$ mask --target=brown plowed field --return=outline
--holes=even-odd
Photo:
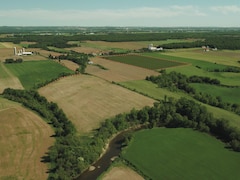
[[[109,81],[121,82],[125,81],[136,80],[141,80],[146,78],[146,76],[155,75],[159,75],[159,73],[155,71],[135,66],[117,62],[112,61],[104,59],[105,58],[95,57],[90,60],[95,64],[98,64],[108,69],[109,70],[104,70],[99,68],[99,67],[92,65],[88,65],[86,71],[87,73],[92,74],[99,77]]]
[[[47,164],[42,162],[42,158],[48,150],[49,147],[54,144],[54,140],[51,136],[53,135],[53,131],[50,126],[34,113],[24,108],[19,104],[0,98],[0,153],[0,179],[37,179],[42,180],[47,179],[48,175],[47,173],[48,169]]]
[[[57,103],[63,110],[66,114],[69,119],[73,122],[79,132],[88,132],[99,126],[99,123],[103,121],[107,118],[113,117],[114,115],[125,112],[129,112],[133,108],[139,109],[147,105],[153,105],[154,100],[133,92],[126,89],[110,83],[97,77],[84,75],[75,75],[75,76],[63,78],[60,80],[40,89],[39,93],[44,96],[50,101]]]

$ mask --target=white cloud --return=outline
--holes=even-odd
[[[192,6],[173,6],[169,7],[158,8],[152,7],[143,7],[128,9],[120,9],[116,10],[112,9],[112,10],[108,9],[90,10],[51,10],[53,11],[40,9],[16,10],[0,11],[0,18],[7,18],[9,22],[14,20],[31,21],[39,22],[38,21],[54,22],[59,24],[60,23],[68,25],[68,23],[72,23],[83,22],[90,23],[87,21],[92,21],[114,22],[119,21],[124,22],[124,21],[128,22],[136,20],[146,19],[149,18],[157,20],[165,18],[169,18],[182,16],[186,17],[203,16],[207,15],[202,12],[196,7]]]
[[[219,12],[224,14],[235,13],[240,13],[240,6],[232,5],[228,5],[230,6],[217,6],[211,7],[211,11],[212,10],[216,12]]]

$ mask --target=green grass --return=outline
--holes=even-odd
[[[240,162],[240,153],[234,152],[225,148],[225,144],[222,142],[207,134],[198,132],[191,129],[186,129],[180,128],[176,129],[159,128],[155,129],[138,131],[134,135],[134,139],[124,151],[122,156],[135,165],[141,171],[152,179],[168,179],[175,180],[183,179],[187,180],[198,179],[200,180],[205,179],[235,179],[240,176],[239,166]]]
[[[198,91],[196,92],[204,92],[213,96],[220,96],[224,102],[235,103],[239,104],[240,102],[240,87],[232,88],[230,88],[218,86],[206,84],[194,83],[193,83],[190,85]]]
[[[176,61],[171,61],[163,59],[150,57],[145,56],[131,55],[127,55],[123,56],[115,56],[105,57],[105,58],[110,60],[119,62],[136,66],[145,68],[154,70],[171,67],[182,65],[183,65],[183,63],[175,62]]]
[[[22,63],[10,64],[6,64],[6,66],[15,76],[19,78],[25,89],[29,89],[40,83],[46,82],[48,79],[48,81],[54,78],[58,77],[59,74],[64,72],[65,73],[72,73],[74,72],[61,65],[55,62],[47,60],[48,61],[27,61]]]
[[[185,97],[194,101],[201,104],[206,107],[209,112],[212,113],[215,118],[225,118],[223,119],[229,120],[231,126],[236,127],[240,129],[240,119],[238,115],[232,112],[219,108],[215,107],[205,104],[199,102],[195,100],[191,97],[184,93],[178,92],[171,92],[166,89],[162,88],[158,88],[157,85],[149,81],[143,80],[138,80],[134,81],[130,81],[124,82],[119,83],[129,89],[131,89],[142,94],[144,94],[155,99],[161,99],[163,100],[165,95],[169,97],[173,97],[176,99],[178,99],[182,97]]]

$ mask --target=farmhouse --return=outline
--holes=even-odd
[[[156,47],[152,45],[154,44],[149,44],[148,49],[152,51],[162,51],[164,49],[161,47]]]
[[[14,55],[22,56],[23,55],[33,55],[33,52],[29,52],[25,51],[25,48],[23,48],[17,52],[17,48],[15,46],[14,49]]]

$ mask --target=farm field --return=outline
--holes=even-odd
[[[214,63],[222,64],[230,66],[236,66],[240,67],[240,63],[236,62],[239,61],[240,51],[238,50],[222,50],[205,52],[200,48],[193,48],[191,49],[179,49],[172,51],[166,51],[164,54],[166,55],[178,57],[194,59],[201,60]]]
[[[104,174],[102,178],[100,178],[98,179],[105,180],[123,180],[121,179],[128,180],[144,180],[144,178],[142,177],[134,171],[131,169],[123,165],[115,166],[111,168],[110,169],[109,171]]]
[[[53,145],[55,139],[51,137],[54,133],[50,126],[42,119],[34,113],[22,107],[20,104],[9,101],[0,97],[0,133],[1,131],[0,140],[0,179],[42,179],[47,179],[48,164],[42,162],[42,158],[48,150],[49,147]]]
[[[240,154],[226,149],[224,143],[207,134],[198,132],[191,129],[177,128],[178,129],[156,128],[157,129],[146,130],[142,130],[135,133],[133,140],[123,153],[123,157],[135,165],[139,169],[152,179],[203,179],[207,177],[209,179],[234,179],[240,176],[239,168],[240,158]]]
[[[119,113],[128,112],[133,108],[139,109],[147,105],[151,106],[154,102],[154,100],[133,92],[126,89],[110,83],[106,81],[96,77],[87,75],[77,75],[75,76],[63,78],[60,80],[40,89],[39,88],[39,93],[44,96],[50,101],[57,103],[63,110],[76,127],[80,133],[88,132],[100,126],[98,124],[107,118],[110,118]]]
[[[235,103],[239,104],[240,100],[240,96],[239,95],[240,91],[240,87],[232,88],[222,87],[211,85],[205,84],[193,83],[190,85],[198,91],[196,92],[203,92],[209,94],[213,96],[220,96],[222,98],[223,102]]]
[[[194,59],[185,58],[170,56],[164,54],[166,53],[144,53],[144,55],[152,57],[156,57],[162,58],[168,60],[173,60],[181,62],[189,63],[192,65],[186,66],[182,66],[172,67],[167,69],[167,72],[175,71],[184,74],[188,76],[196,75],[201,76],[206,76],[214,79],[215,78],[221,81],[221,84],[233,86],[240,86],[240,80],[239,82],[240,77],[240,73],[224,72],[209,72],[208,69],[212,70],[215,69],[222,69],[226,68],[226,65],[221,64],[217,64],[210,62]],[[196,66],[200,67],[202,68],[197,68]]]
[[[178,66],[185,65],[187,64],[185,63],[180,63],[175,61],[171,61],[163,59],[150,57],[145,56],[133,55],[125,55],[121,56],[109,56],[104,58],[114,61],[115,61],[132,65],[136,66],[153,70],[161,69]]]
[[[136,50],[144,48],[147,48],[149,44],[153,44],[157,46],[159,45],[173,43],[188,42],[192,42],[197,40],[191,39],[167,39],[169,40],[155,41],[139,41],[121,42],[115,42],[97,41],[93,41],[75,42],[68,42],[71,44],[78,44],[82,47],[87,48],[92,48],[97,49],[103,51],[117,51],[122,52],[120,51]]]
[[[110,61],[102,58],[96,57],[95,58],[91,58],[91,62],[92,60],[94,64],[98,64],[106,68],[108,70],[104,70],[96,66],[90,65],[87,66],[86,72],[111,82],[113,81],[116,82],[120,82],[132,80],[136,80],[145,79],[146,76],[155,75],[159,75],[159,73],[155,71],[130,65],[113,61]]]
[[[23,87],[21,83],[17,77],[15,76],[6,68],[4,63],[0,62],[0,93],[2,93],[5,88],[24,89],[23,88]]]
[[[154,99],[158,99],[163,100],[165,95],[169,97],[173,97],[177,99],[182,98],[180,97],[185,97],[195,101],[197,100],[195,100],[187,95],[187,94],[179,92],[171,92],[163,88],[158,88],[157,85],[151,82],[144,80],[137,80],[139,81],[135,81],[121,82],[120,84],[128,88],[149,96],[149,97],[153,97]],[[240,128],[240,124],[239,117],[238,115],[232,112],[215,107],[205,104],[198,102],[203,105],[207,108],[208,111],[212,113],[214,117],[219,118],[223,118],[229,120],[229,121],[232,126]]]
[[[53,61],[48,60],[46,61],[27,61],[22,63],[8,64],[5,65],[15,76],[19,78],[25,89],[29,89],[40,83],[42,83],[52,79],[58,77],[59,74],[64,72],[67,73],[72,73],[74,72],[65,67]]]

